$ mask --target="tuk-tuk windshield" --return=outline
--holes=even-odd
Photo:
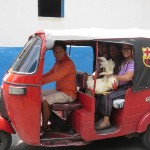
[[[32,38],[28,41],[19,55],[16,60],[13,64],[11,68],[10,67],[9,71],[23,74],[30,74],[35,72],[37,68],[39,59],[40,52],[42,43],[41,39],[38,38],[38,37],[34,37]]]

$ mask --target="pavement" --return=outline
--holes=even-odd
[[[12,144],[10,150],[146,150],[143,146],[138,138],[135,138],[129,139],[125,137],[120,137],[116,138],[108,139],[97,141],[95,141],[88,145],[83,146],[79,146],[63,147],[57,147],[53,148],[47,147],[43,147],[31,146],[26,144],[21,140],[20,139],[17,135],[13,135],[12,138]]]

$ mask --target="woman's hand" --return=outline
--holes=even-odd
[[[132,80],[133,78],[134,72],[130,71],[131,72],[128,72],[122,75],[114,75],[114,76],[118,81],[127,82]]]

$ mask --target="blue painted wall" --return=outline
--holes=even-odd
[[[8,70],[18,55],[22,48],[23,47],[0,47],[0,59],[1,57],[0,66],[0,85],[2,80],[2,79],[7,70]]]
[[[71,49],[71,54],[70,56],[73,61],[74,61],[76,68],[78,71],[82,71],[86,72],[90,74],[92,73],[93,63],[93,59],[92,48],[90,47],[75,47]],[[0,84],[2,83],[2,79],[7,70],[9,69],[12,64],[15,60],[19,53],[22,49],[22,47],[0,47],[0,56],[1,60],[0,63]],[[47,72],[53,65],[55,61],[54,57],[53,56],[52,51],[46,55],[45,56],[45,65],[44,72]],[[53,89],[55,85],[55,83],[51,83],[53,84],[50,84],[43,86],[43,89],[48,88]],[[67,51],[69,51],[68,48]]]

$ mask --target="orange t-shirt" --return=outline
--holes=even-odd
[[[42,80],[42,85],[47,84],[47,83],[56,81],[56,90],[60,91],[64,93],[69,96],[71,96],[74,100],[76,97],[77,88],[76,83],[76,71],[75,66],[71,59],[67,56],[61,61],[56,61],[56,62],[52,69],[47,73],[43,75]]]

